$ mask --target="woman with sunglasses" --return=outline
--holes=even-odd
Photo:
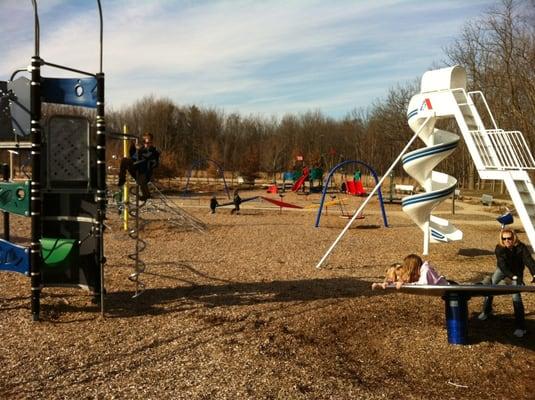
[[[497,267],[492,277],[492,284],[495,285],[507,277],[511,280],[513,285],[524,285],[523,277],[525,265],[527,266],[532,276],[532,283],[535,282],[535,261],[532,257],[526,245],[520,241],[515,233],[512,229],[506,228],[501,230],[499,238],[499,242],[495,249],[495,253],[497,261]],[[520,293],[516,293],[512,295],[515,320],[515,328],[514,335],[519,338],[524,336],[527,332],[525,322],[524,308]],[[492,305],[493,297],[489,296],[484,299],[483,312],[477,317],[481,320],[485,320],[492,314]]]

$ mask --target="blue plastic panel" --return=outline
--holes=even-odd
[[[63,78],[42,78],[41,85],[43,100],[44,102],[86,107],[96,108],[97,94],[97,82],[95,78],[83,78],[79,79]]]
[[[25,247],[17,245],[2,239],[0,239],[0,270],[22,273],[22,274],[29,275],[29,267],[30,263],[29,254],[29,249]]]

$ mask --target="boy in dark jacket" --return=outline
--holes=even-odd
[[[123,158],[120,165],[118,186],[123,186],[126,181],[126,172],[128,171],[140,186],[141,192],[140,200],[144,201],[150,198],[150,192],[148,187],[148,183],[151,179],[153,171],[159,164],[160,153],[153,144],[153,136],[150,132],[143,135],[143,144],[140,145],[136,143],[135,145],[130,147],[130,158]]]

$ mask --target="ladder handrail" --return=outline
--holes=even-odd
[[[474,104],[472,99],[472,95],[480,95],[484,103],[489,116],[490,116],[492,122],[494,127],[494,129],[498,129],[497,125],[494,118],[489,106],[484,95],[481,91],[472,91],[467,93],[467,94],[470,98],[472,101],[472,105],[476,108],[475,104]]]
[[[467,92],[462,88],[451,89],[452,92],[460,93],[464,95],[466,103],[458,102],[462,99],[455,98],[458,106],[467,106],[478,127],[478,130],[469,130],[468,133],[476,145],[477,150],[485,168],[510,169],[535,169],[535,161],[524,137],[520,131],[505,131],[497,127],[497,125],[484,94],[480,91],[475,91]],[[479,96],[483,101],[484,105],[494,127],[494,129],[487,129],[484,125],[478,110],[474,102],[475,96]],[[461,111],[463,117],[466,115]]]
[[[487,152],[485,147],[485,151],[480,153],[484,162],[484,166],[488,168],[507,169],[519,169],[523,170],[530,169],[535,169],[535,159],[530,150],[524,135],[519,131],[505,131],[502,129],[488,129],[483,131],[479,130],[472,130],[468,133],[480,144],[480,138],[484,135],[488,137],[497,156],[496,162],[492,158]]]

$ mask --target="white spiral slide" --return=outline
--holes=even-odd
[[[452,196],[458,181],[453,177],[441,172],[434,171],[435,167],[455,150],[461,137],[451,132],[435,128],[436,121],[440,118],[451,117],[451,106],[444,101],[443,91],[451,89],[453,70],[447,69],[437,76],[435,71],[430,71],[426,74],[436,74],[422,78],[422,91],[411,99],[408,110],[408,124],[415,133],[420,129],[419,137],[427,146],[405,154],[402,158],[403,167],[408,174],[415,179],[425,192],[405,197],[402,201],[402,210],[424,231],[424,245],[423,254],[427,255],[429,251],[429,242],[445,242],[462,239],[463,233],[445,219],[431,215],[434,208],[446,199]]]

